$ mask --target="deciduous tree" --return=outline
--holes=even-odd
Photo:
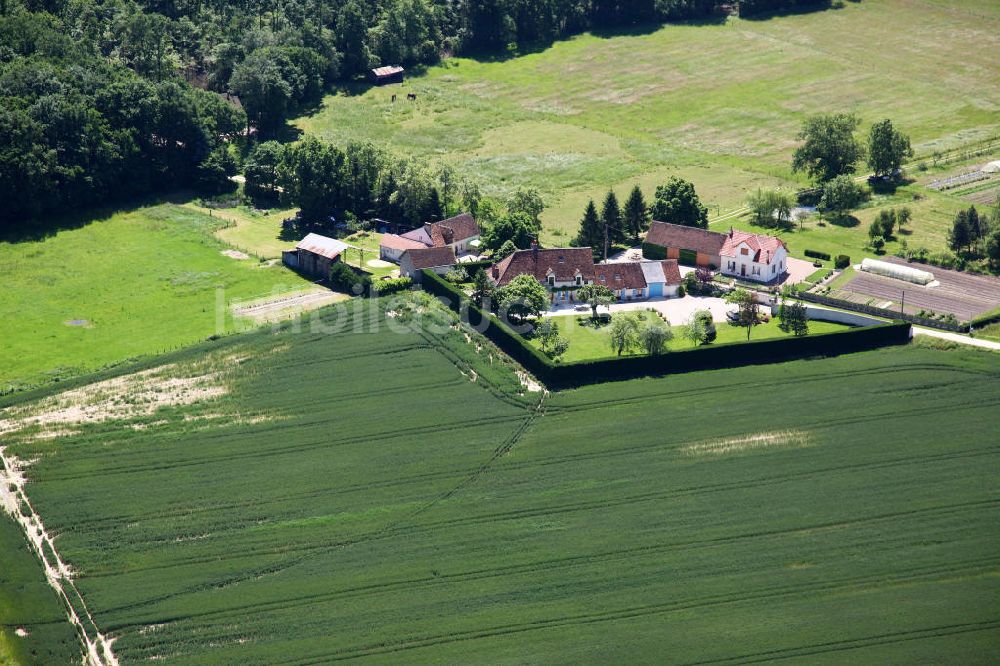
[[[708,214],[707,207],[702,205],[692,183],[677,177],[671,177],[665,184],[657,187],[655,198],[650,210],[653,219],[664,222],[707,229],[708,225]]]
[[[580,287],[576,292],[576,298],[580,301],[590,306],[592,310],[592,318],[596,319],[598,314],[597,309],[601,306],[607,306],[614,302],[615,298],[613,292],[604,285],[590,284]]]
[[[908,136],[895,129],[888,118],[874,124],[870,130],[868,140],[868,154],[867,161],[875,176],[895,176],[905,160],[913,156],[913,152]]]
[[[804,143],[796,149],[793,156],[792,167],[793,171],[804,171],[818,182],[828,181],[838,176],[853,173],[863,151],[860,143],[855,139],[854,134],[860,122],[854,114],[837,113],[835,114],[820,114],[807,118],[798,136]]]

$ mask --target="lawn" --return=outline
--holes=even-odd
[[[569,350],[559,359],[566,362],[615,357],[615,353],[611,346],[608,325],[594,327],[589,315],[578,316],[561,316],[552,318],[559,324],[559,334],[570,342]],[[745,329],[736,327],[726,323],[717,323],[717,338],[715,343],[738,343],[747,341]],[[769,322],[761,324],[752,329],[751,340],[785,337],[789,335],[780,330],[776,318]],[[670,327],[674,337],[668,344],[667,351],[676,351],[696,348],[694,344],[683,337],[683,326],[678,324]],[[844,330],[849,327],[835,323],[815,321],[809,323],[810,333],[826,333]],[[652,313],[639,311],[639,315],[644,318],[652,318],[656,316]],[[638,350],[627,355],[642,355],[646,353]],[[540,349],[540,342],[532,339],[532,344]]]
[[[431,164],[451,164],[459,173],[479,179],[486,191],[501,194],[521,185],[539,188],[547,203],[542,241],[550,245],[566,242],[575,234],[587,199],[601,197],[612,185],[623,198],[634,183],[641,183],[650,198],[657,184],[674,174],[692,180],[713,215],[742,207],[748,192],[760,186],[800,187],[807,183],[788,168],[797,132],[806,114],[839,110],[856,112],[864,127],[887,116],[910,135],[921,158],[1000,135],[1000,74],[993,55],[1000,46],[1000,4],[951,1],[868,0],[831,10],[769,19],[667,26],[612,36],[586,34],[522,56],[489,60],[453,58],[406,81],[404,91],[417,93],[417,101],[390,101],[398,86],[328,96],[319,112],[293,121],[300,130],[338,143],[366,139]],[[859,257],[867,241],[866,229],[878,206],[907,203],[915,212],[908,244],[942,250],[946,226],[963,200],[911,184],[890,197],[880,197],[861,214],[857,228],[818,227],[815,223],[788,235],[794,257],[807,248]]]
[[[401,332],[370,303],[355,301],[325,310],[321,330],[249,333],[181,352],[143,366],[147,371],[50,399],[56,389],[6,399],[7,453],[32,461],[25,488],[64,558],[76,572],[74,584],[123,665],[163,658],[176,663],[320,663],[365,656],[385,661],[466,663],[601,661],[744,661],[795,658],[803,662],[988,662],[1000,637],[1000,534],[996,519],[1000,449],[989,435],[999,426],[1000,370],[991,354],[903,347],[823,359],[605,384],[547,395],[522,393],[510,367],[445,324],[437,334]],[[83,423],[51,412],[67,405],[96,416]]]
[[[221,254],[228,247],[212,235],[222,224],[220,220],[179,205],[164,204],[93,217],[83,226],[62,230],[42,240],[0,244],[0,273],[5,287],[0,298],[0,338],[4,340],[3,361],[0,365],[0,390],[25,387],[68,377],[137,356],[162,353],[203,339],[218,332],[230,332],[247,326],[233,319],[225,306],[217,313],[217,298],[226,302],[270,295],[276,290],[295,291],[312,285],[280,265],[263,264],[256,259],[237,260]]]
[[[215,232],[216,237],[233,248],[262,259],[280,259],[282,251],[293,248],[299,239],[285,239],[281,237],[282,221],[298,212],[296,208],[283,208],[260,211],[247,206],[213,209],[202,207],[193,202],[189,202],[184,206],[224,221],[226,226],[220,226]]]

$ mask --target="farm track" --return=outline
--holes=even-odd
[[[880,514],[849,521],[831,521],[762,532],[747,532],[701,540],[664,542],[635,547],[538,561],[524,564],[473,570],[450,574],[392,581],[279,600],[273,602],[191,613],[175,617],[149,617],[132,624],[115,625],[109,628],[115,632],[128,627],[206,617],[223,617],[251,612],[266,612],[291,609],[336,600],[404,590],[412,590],[474,580],[478,581],[520,575],[632,560],[652,555],[659,556],[666,554],[812,533],[818,530],[840,529],[913,519],[959,515],[969,510],[985,509],[1000,504],[1000,499],[954,505],[939,506],[909,511]],[[171,597],[164,597],[139,604],[117,607],[107,610],[118,612],[142,607]]]
[[[883,574],[851,577],[820,583],[772,588],[768,591],[745,595],[725,595],[657,604],[636,606],[601,612],[585,613],[542,619],[530,622],[494,626],[486,629],[416,637],[355,648],[346,648],[304,658],[284,661],[287,666],[306,666],[332,661],[338,661],[379,654],[391,654],[448,643],[517,634],[545,629],[638,618],[647,616],[751,602],[759,602],[820,593],[847,593],[865,590],[874,584],[895,585],[936,580],[957,575],[978,576],[996,572],[1000,557],[960,563],[957,567],[946,568],[934,567],[905,570],[895,575]],[[1000,626],[1000,620],[990,625]]]

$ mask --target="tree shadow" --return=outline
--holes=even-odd
[[[836,216],[831,216],[827,218],[828,223],[845,228],[855,228],[861,224],[860,220],[856,217],[852,215],[840,215]]]
[[[114,202],[67,212],[57,215],[46,215],[43,220],[36,218],[24,218],[0,224],[0,242],[15,244],[20,243],[39,242],[65,231],[77,230],[96,222],[106,221],[117,214],[130,212],[143,208],[164,204],[173,204],[178,205],[189,202],[201,194],[191,189],[179,189],[164,193],[156,193],[127,198]]]
[[[766,21],[787,16],[805,15],[822,11],[843,9],[847,4],[843,0],[820,0],[816,2],[788,7],[779,8],[748,15],[741,15],[740,18],[749,21]],[[851,1],[859,4],[860,0],[851,0]]]

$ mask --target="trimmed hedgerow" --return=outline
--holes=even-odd
[[[841,254],[835,258],[835,268],[840,269],[845,269],[851,265],[851,260],[849,256]]]
[[[803,251],[806,257],[823,260],[827,261],[831,259],[831,255],[827,253],[807,249]]]
[[[396,293],[410,289],[414,283],[410,277],[401,277],[392,279],[376,280],[372,282],[372,289],[375,294],[382,296]]]

